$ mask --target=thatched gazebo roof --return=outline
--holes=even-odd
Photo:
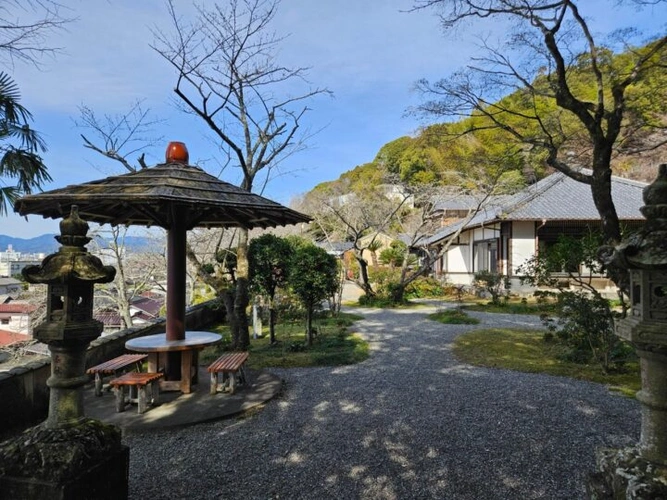
[[[63,218],[69,215],[72,206],[77,206],[79,215],[83,220],[103,224],[157,226],[167,229],[167,316],[166,331],[168,341],[185,339],[186,231],[196,227],[221,228],[230,227],[263,228],[311,221],[309,217],[272,201],[217,179],[196,166],[188,165],[188,153],[184,143],[172,142],[168,144],[165,163],[130,173],[22,197],[15,204],[15,211],[22,215],[37,214],[50,218]]]
[[[175,162],[162,164],[135,172],[62,188],[42,193],[24,196],[15,203],[15,211],[22,215],[39,214],[47,218],[61,218],[68,215],[72,205],[78,205],[80,216],[85,220],[102,224],[156,226],[168,229],[172,228],[175,217],[189,229],[196,227],[224,227],[265,228],[311,221],[309,217],[265,198],[220,180],[195,166]]]

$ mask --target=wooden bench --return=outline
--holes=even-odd
[[[112,375],[116,377],[122,372],[125,372],[128,367],[132,367],[133,365],[137,372],[141,372],[141,362],[147,358],[148,354],[124,354],[88,369],[86,373],[90,374],[95,376],[95,396],[102,396],[103,386],[103,377]]]
[[[123,412],[127,403],[138,402],[138,413],[144,413],[147,409],[148,401],[152,404],[157,404],[159,396],[159,380],[164,377],[164,373],[150,373],[128,372],[119,377],[109,381],[109,385],[113,387],[116,398],[116,412]],[[147,393],[148,389],[150,392],[150,400]],[[127,387],[129,390],[129,394],[125,392]]]
[[[210,394],[214,395],[218,392],[227,390],[233,395],[237,383],[246,385],[247,381],[245,370],[245,364],[249,356],[247,352],[236,352],[223,354],[206,368],[210,374]],[[222,381],[217,377],[222,374]]]

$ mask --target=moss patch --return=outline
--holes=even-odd
[[[462,361],[477,366],[494,367],[532,373],[541,373],[572,378],[605,384],[612,390],[631,396],[641,387],[638,362],[627,363],[622,372],[605,374],[599,365],[573,363],[562,359],[566,348],[554,342],[544,342],[543,331],[505,329],[495,328],[474,331],[457,337],[454,343],[453,352]]]
[[[48,428],[43,425],[30,428],[21,434],[0,444],[0,475],[19,477],[38,477],[42,480],[60,482],[75,477],[92,464],[104,459],[121,448],[121,436],[119,428],[91,419],[85,419],[80,422],[57,428]]]
[[[460,309],[445,309],[432,314],[428,315],[428,319],[445,324],[478,324],[480,321],[467,315],[465,312]]]
[[[262,338],[253,339],[251,335],[248,364],[249,368],[254,369],[273,367],[291,368],[298,367],[331,366],[359,363],[369,357],[369,344],[359,335],[348,331],[354,322],[364,317],[343,312],[336,316],[317,320],[314,324],[316,335],[312,346],[306,346],[305,326],[303,322],[284,322],[276,325],[276,343],[271,345],[267,330]],[[204,349],[200,354],[200,364],[208,365],[229,348],[229,330],[227,326],[221,325],[211,330],[222,335],[227,340],[220,345]]]

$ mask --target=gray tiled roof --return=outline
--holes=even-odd
[[[341,254],[347,251],[352,249],[354,247],[354,243],[350,242],[338,242],[320,241],[315,244],[329,253],[334,254]]]
[[[491,204],[485,207],[468,222],[462,221],[446,227],[429,238],[426,242],[428,244],[436,242],[456,232],[463,223],[465,228],[471,228],[495,221],[508,220],[599,220],[600,216],[594,204],[589,185],[574,180],[561,173],[557,172],[508,198],[503,199],[502,205]],[[640,220],[644,218],[639,209],[643,205],[642,190],[647,184],[617,177],[612,177],[612,196],[620,220]]]
[[[563,174],[558,172],[521,191],[509,199],[502,207],[502,218],[509,220],[596,220],[600,218],[592,197],[590,186],[572,179]],[[647,184],[617,177],[612,177],[612,195],[619,218],[623,220],[639,220],[643,218],[639,209],[643,206],[642,191]]]
[[[479,205],[480,201],[479,197],[471,195],[454,195],[454,194],[449,197],[437,200],[434,206],[434,211],[451,210],[467,210],[474,209]]]

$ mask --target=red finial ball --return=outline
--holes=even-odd
[[[189,160],[189,154],[186,145],[182,142],[173,141],[168,144],[166,152],[166,163],[183,163],[187,164]]]

